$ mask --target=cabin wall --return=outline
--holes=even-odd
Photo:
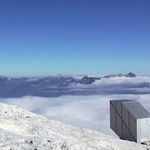
[[[110,127],[116,134],[116,113],[115,106],[115,102],[111,101],[110,102]]]
[[[129,105],[125,105],[128,103],[124,103],[121,101],[110,101],[110,128],[122,139],[128,140],[130,141],[134,141],[138,143],[140,143],[146,141],[150,141],[150,117],[142,118],[138,119],[133,116],[131,112],[128,110],[128,106],[131,106]],[[133,107],[133,111],[135,109],[137,112],[136,108]],[[138,111],[137,113],[139,113]],[[130,108],[131,110],[131,107]]]
[[[128,140],[137,142],[137,120],[129,111],[129,119],[128,117],[129,121],[129,126],[128,127],[130,132],[129,137],[130,138],[126,140]]]
[[[137,142],[140,143],[146,141],[150,141],[150,118],[141,118],[143,119],[138,119],[137,122]]]
[[[136,141],[137,139],[137,133],[136,120],[135,118],[128,110],[123,104],[123,103],[115,101],[111,101],[110,104],[110,128],[122,139],[133,141]]]

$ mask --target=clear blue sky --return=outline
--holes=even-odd
[[[0,0],[0,75],[15,76],[50,75],[54,75],[61,74],[65,75],[72,74],[85,74],[96,75],[122,73],[127,73],[131,71],[139,75],[150,75],[150,0]]]

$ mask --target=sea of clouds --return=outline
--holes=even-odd
[[[109,101],[112,100],[124,99],[135,100],[139,101],[149,112],[150,110],[150,94],[140,94],[136,95],[132,94],[115,94],[111,95],[102,95],[80,96],[63,96],[51,98],[27,96],[20,98],[0,98],[0,102],[18,106],[40,115],[44,116],[50,119],[58,120],[62,122],[83,128],[87,128],[100,131],[101,132],[107,134],[112,135],[117,137],[115,133],[110,129],[109,124]]]

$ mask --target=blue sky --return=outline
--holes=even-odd
[[[150,14],[150,0],[1,0],[0,3],[0,74],[10,76],[39,76],[63,74],[63,75],[76,74],[82,74],[99,75],[106,74],[127,73],[131,71],[139,75],[150,75]]]

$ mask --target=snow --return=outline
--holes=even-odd
[[[120,140],[116,138],[100,133],[100,132],[83,128],[79,128],[64,124],[58,121],[50,120],[38,115],[32,113],[26,110],[19,108],[18,107],[0,103],[0,150],[30,150],[28,149],[35,150],[134,150],[132,149],[141,150],[146,150],[148,147],[132,142]]]

